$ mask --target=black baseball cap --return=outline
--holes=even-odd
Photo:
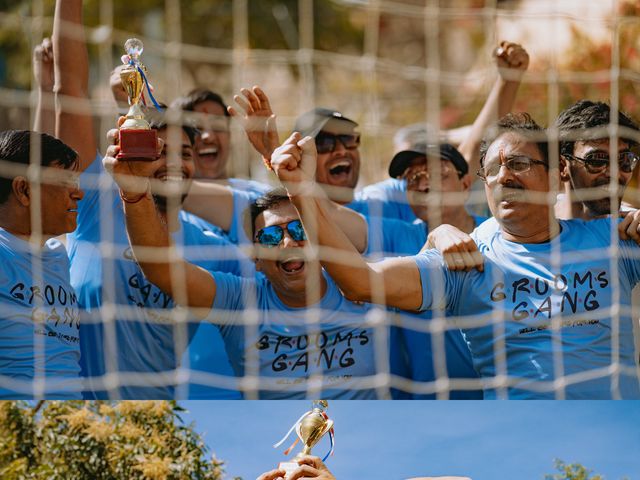
[[[303,114],[297,118],[293,130],[299,132],[304,136],[309,136],[315,138],[317,134],[321,131],[330,120],[335,120],[344,121],[350,123],[354,128],[358,126],[356,122],[344,116],[339,112],[331,109],[323,108],[314,108],[314,109]]]
[[[401,176],[408,167],[413,159],[424,156],[437,157],[451,162],[459,173],[462,175],[468,174],[468,164],[462,155],[453,145],[446,143],[437,145],[420,142],[416,142],[411,150],[405,150],[397,153],[393,158],[389,167],[389,175],[393,178],[397,178]]]

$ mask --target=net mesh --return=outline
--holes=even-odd
[[[105,134],[123,111],[114,104],[108,80],[128,37],[142,38],[145,48],[143,57],[156,98],[167,104],[194,87],[210,88],[228,100],[242,88],[260,85],[268,95],[277,118],[281,141],[292,129],[297,115],[319,105],[331,107],[358,121],[361,134],[359,187],[386,179],[397,130],[412,123],[429,143],[444,138],[458,146],[471,134],[469,126],[477,116],[497,75],[492,52],[502,39],[523,44],[532,58],[512,110],[530,112],[541,124],[552,125],[560,110],[581,98],[608,102],[613,120],[621,109],[637,119],[639,2],[627,1],[596,2],[564,1],[342,1],[305,0],[282,2],[150,0],[133,5],[117,0],[84,3],[84,26],[63,23],[62,35],[86,41],[88,52],[88,104],[77,98],[58,96],[61,110],[91,116],[99,153],[110,146]],[[113,214],[120,204],[110,176],[97,167],[83,174],[84,201],[97,201],[89,218],[78,218],[78,222],[95,222],[95,236],[75,240],[93,244],[91,254],[75,266],[99,283],[97,304],[80,314],[82,324],[101,329],[87,344],[99,365],[80,386],[67,378],[61,389],[96,391],[113,398],[169,395],[181,398],[251,398],[299,389],[311,398],[329,390],[338,398],[372,390],[381,399],[398,393],[449,398],[452,391],[495,390],[500,398],[514,384],[532,393],[565,399],[567,388],[589,379],[612,378],[606,390],[590,394],[621,397],[619,380],[637,376],[638,321],[628,302],[630,289],[619,270],[621,260],[637,254],[620,251],[615,226],[610,229],[611,245],[601,250],[576,247],[578,259],[608,259],[606,295],[610,300],[594,316],[584,317],[588,298],[564,298],[562,285],[522,284],[520,292],[530,293],[528,308],[545,309],[543,289],[554,289],[563,305],[582,303],[576,315],[552,311],[544,328],[552,333],[547,355],[553,357],[552,379],[526,382],[507,367],[515,339],[507,335],[508,312],[499,306],[464,318],[436,310],[429,321],[381,306],[353,311],[349,328],[328,335],[326,319],[334,320],[339,304],[328,310],[316,300],[323,295],[322,283],[308,282],[305,297],[313,306],[300,313],[264,314],[264,289],[249,281],[230,282],[224,294],[231,298],[239,287],[241,311],[220,312],[212,322],[200,324],[194,337],[193,312],[178,306],[138,271],[119,267],[123,259],[136,265],[123,233],[123,219]],[[55,107],[53,92],[41,92],[26,59],[52,29],[55,2],[40,0],[9,5],[0,15],[0,130],[32,128],[40,104],[48,111]],[[136,250],[136,259],[171,259],[171,289],[176,304],[187,304],[190,295],[182,258],[204,263],[240,255],[232,247],[194,243],[175,216],[167,215],[169,230],[176,231],[173,248]],[[567,322],[581,322],[608,318],[610,364],[566,375]],[[494,339],[475,353],[490,357],[490,374],[476,379],[453,375],[447,361],[447,334],[458,334],[459,329],[490,328]],[[54,397],[60,386],[47,375],[48,348],[43,336],[34,334],[35,367],[33,378],[0,374],[0,388],[28,396]],[[396,373],[388,351],[399,328],[425,334],[429,376]],[[278,185],[247,141],[240,122],[232,121],[228,174]],[[433,222],[443,218],[444,204],[479,214],[487,213],[486,196],[479,180],[470,193],[448,193],[424,199]],[[31,234],[42,238],[41,177],[38,138],[33,136],[28,177],[35,185],[30,211]],[[165,117],[170,126],[166,134],[168,164],[178,173],[183,120],[199,122],[200,116],[170,109]],[[358,266],[352,254],[307,243],[303,253],[307,264],[316,259]],[[246,235],[239,210],[249,204],[210,197],[203,199],[211,210],[233,208],[233,222],[225,227],[241,239]],[[47,265],[34,246],[31,261],[32,286],[45,290]],[[52,316],[48,296],[32,294],[28,307],[50,312],[32,319],[46,330]],[[368,365],[358,377],[326,375],[327,365],[352,366],[353,362]],[[620,360],[620,335],[636,337],[632,364]],[[560,271],[567,260],[559,242],[551,242],[551,270]],[[614,122],[603,127],[610,139],[639,137]],[[517,286],[505,287],[498,268],[485,281],[504,286],[503,295],[517,297]],[[639,205],[636,173],[624,195],[631,207]],[[375,303],[384,304],[385,287],[374,279],[371,286]],[[249,258],[268,254],[240,240],[240,250]],[[369,242],[384,234],[382,223],[370,222]],[[542,206],[555,203],[558,189],[535,200]],[[168,212],[180,210],[180,194],[168,197]],[[266,349],[272,355],[267,376],[260,358]],[[241,256],[240,272],[250,272],[253,263]],[[612,163],[610,185],[616,186],[619,165]],[[558,132],[552,129],[544,137],[557,146]],[[439,273],[428,272],[434,286],[444,283]],[[550,166],[558,166],[560,159],[551,147]],[[307,231],[316,231],[314,218],[306,218]],[[265,323],[278,324],[265,339]],[[377,250],[370,257],[378,260],[389,253]],[[429,168],[438,172],[441,164],[429,162]],[[618,208],[616,195],[611,195],[611,207]],[[79,296],[80,305],[96,300]],[[617,142],[611,142],[611,153],[617,153]],[[575,281],[554,276],[556,282]],[[589,281],[597,283],[597,271]]]

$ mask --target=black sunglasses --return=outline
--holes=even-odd
[[[279,245],[284,237],[284,228],[287,230],[291,238],[295,241],[302,241],[307,239],[302,225],[301,220],[297,219],[290,222],[283,227],[279,225],[274,225],[265,227],[259,230],[256,235],[256,240],[262,245],[272,247]]]
[[[582,158],[567,154],[563,156],[583,164],[588,172],[594,174],[603,172],[610,164],[610,155],[606,152],[598,151],[588,152],[583,159]],[[625,151],[618,154],[618,161],[619,169],[625,173],[631,173],[637,165],[639,158],[636,154],[630,151]]]
[[[360,143],[360,134],[340,135],[335,135],[323,132],[320,132],[315,138],[316,149],[318,153],[330,153],[335,150],[338,140],[347,149],[353,149],[358,147]]]

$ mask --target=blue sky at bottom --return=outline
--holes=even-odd
[[[338,480],[398,480],[419,476],[457,475],[470,477],[474,480],[543,480],[546,473],[554,473],[554,458],[581,463],[608,480],[640,480],[640,402],[624,401],[497,401],[489,402],[421,401],[329,401],[328,415],[335,421],[336,452],[326,462]],[[301,414],[310,409],[311,401],[295,401],[187,401],[180,404],[189,411],[183,417],[186,423],[194,422],[196,431],[202,434],[209,449],[226,462],[227,479],[239,475],[245,480],[251,480],[288,458],[282,454],[293,438],[276,450],[272,447],[288,430]],[[328,451],[329,445],[326,437],[312,451],[321,458]]]

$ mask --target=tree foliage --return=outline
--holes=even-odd
[[[544,480],[605,480],[605,478],[599,474],[595,474],[580,463],[567,464],[563,460],[555,459],[555,468],[560,473],[546,475]],[[624,480],[629,480],[625,478]]]
[[[561,460],[555,459],[555,468],[559,473],[545,476],[545,480],[604,480],[604,477],[596,474],[592,476],[592,471],[578,463],[572,464],[568,464]]]
[[[157,401],[88,402],[76,401],[47,401],[36,405],[24,402],[0,402],[0,478],[7,480],[65,480],[69,479],[86,480],[142,479],[149,480],[222,480],[222,462],[213,457],[206,459],[207,448],[192,426],[184,426],[179,414],[183,409],[174,402]]]

